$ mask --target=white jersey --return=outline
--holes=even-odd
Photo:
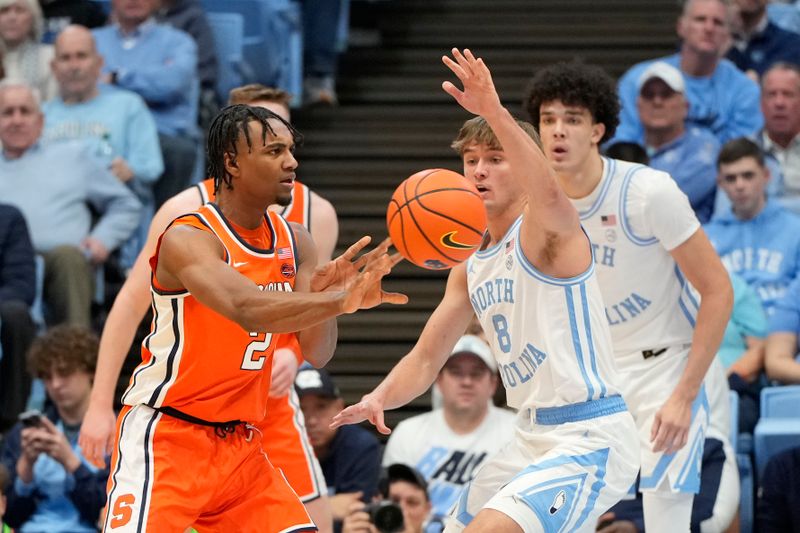
[[[490,248],[478,251],[469,258],[467,266],[470,299],[498,362],[498,369],[507,393],[508,405],[517,409],[551,407],[590,401],[619,394],[618,379],[612,355],[611,339],[593,265],[580,275],[567,279],[557,279],[539,272],[525,257],[519,244],[520,216],[498,243]]]
[[[611,329],[615,354],[621,371],[642,360],[642,352],[650,350],[656,355],[666,347],[691,343],[698,301],[669,252],[692,236],[700,226],[687,198],[668,174],[645,166],[603,157],[603,176],[593,193],[586,197],[572,201],[580,213],[581,221],[592,242],[599,283],[605,305],[605,314]]]
[[[428,480],[428,495],[433,507],[433,515],[445,516],[458,497],[463,486],[473,479],[476,472],[490,457],[513,439],[515,432],[515,414],[508,410],[490,406],[487,414],[479,426],[467,434],[455,433],[446,422],[443,409],[438,409],[406,419],[398,424],[387,441],[382,460],[383,467],[395,463],[403,463],[414,467]]]

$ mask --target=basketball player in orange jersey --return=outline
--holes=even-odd
[[[286,202],[291,193],[297,165],[293,152],[297,135],[289,123],[267,109],[238,105],[225,108],[214,120],[208,136],[209,169],[215,183],[216,201],[173,221],[159,239],[150,262],[154,317],[152,331],[142,346],[143,361],[136,370],[123,399],[108,485],[108,506],[105,531],[183,531],[192,524],[200,531],[282,532],[316,530],[299,499],[261,449],[262,435],[250,422],[264,419],[276,333],[299,332],[300,345],[313,365],[323,366],[333,354],[336,341],[336,316],[386,303],[405,303],[405,295],[383,292],[380,282],[400,257],[387,255],[389,240],[355,260],[370,238],[364,237],[338,258],[317,269],[316,251],[309,232],[266,208],[272,204]]]
[[[85,455],[97,464],[103,464],[105,456],[111,453],[116,417],[113,408],[113,397],[119,374],[137,327],[150,305],[150,268],[148,262],[154,251],[158,237],[174,218],[196,209],[214,198],[212,178],[182,192],[166,202],[154,216],[146,242],[115,302],[107,319],[101,340],[99,360],[89,407],[81,429],[80,442]],[[290,485],[304,503],[312,519],[322,533],[332,531],[331,511],[323,476],[306,434],[304,421],[292,385],[302,357],[295,343],[289,346],[277,346],[273,358],[272,379],[267,410],[270,416],[258,427],[269,436],[264,447],[273,465],[282,470]],[[288,221],[299,223],[309,229],[316,244],[319,262],[330,261],[338,236],[338,222],[332,204],[295,180],[291,203],[285,206],[273,205]],[[288,121],[290,96],[284,91],[257,84],[251,84],[231,90],[229,104],[247,104],[266,108]]]

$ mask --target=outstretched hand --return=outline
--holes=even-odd
[[[376,398],[366,395],[360,402],[344,409],[339,413],[333,417],[330,427],[333,429],[345,425],[356,424],[366,420],[373,424],[380,433],[386,435],[390,434],[391,430],[385,425],[384,416],[383,403]]]
[[[349,277],[345,283],[343,289],[346,293],[342,308],[344,313],[352,313],[360,309],[368,309],[384,303],[397,304],[406,304],[409,298],[401,293],[388,292],[382,289],[381,282],[383,277],[389,274],[392,268],[401,261],[402,257],[398,254],[389,255],[385,252],[368,260],[363,268],[355,278]]]
[[[334,291],[341,291],[358,276],[359,272],[371,262],[388,253],[388,249],[391,245],[391,241],[388,237],[372,250],[356,258],[359,253],[371,242],[371,237],[365,236],[349,247],[346,251],[336,258],[318,267],[315,271],[310,282],[310,288],[311,292]]]
[[[452,48],[453,59],[446,56],[441,57],[444,63],[459,79],[463,85],[463,90],[459,90],[454,84],[448,81],[443,82],[442,89],[449,94],[466,110],[477,115],[485,116],[503,108],[495,88],[489,69],[480,58],[476,58],[469,49],[464,49],[463,53],[456,48]]]

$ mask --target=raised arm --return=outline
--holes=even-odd
[[[535,218],[538,226],[548,232],[559,234],[580,234],[579,216],[560,186],[556,175],[543,152],[526,132],[520,128],[513,117],[501,103],[492,80],[491,74],[482,59],[476,59],[468,49],[462,53],[453,48],[452,53],[455,61],[446,56],[441,59],[463,83],[463,91],[446,81],[442,84],[443,89],[468,111],[484,118],[497,136],[516,178],[527,194],[529,204],[526,215]]]
[[[382,434],[390,434],[390,429],[384,424],[384,410],[400,407],[425,392],[435,380],[455,344],[466,328],[473,314],[467,291],[466,265],[462,264],[453,268],[448,279],[444,297],[429,319],[416,344],[408,354],[404,356],[375,390],[364,396],[359,403],[347,408],[333,418],[332,427],[357,423],[368,419]]]

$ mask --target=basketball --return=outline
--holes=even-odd
[[[402,182],[394,192],[387,210],[387,225],[389,234],[395,247],[401,255],[416,265],[431,270],[448,269],[466,260],[479,246],[487,225],[485,209],[478,190],[465,177],[453,171],[442,169],[429,169],[418,172]]]

